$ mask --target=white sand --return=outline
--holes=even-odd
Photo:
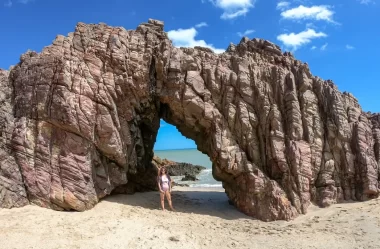
[[[352,203],[335,205],[326,209],[312,207],[307,215],[302,216],[291,222],[280,221],[269,223],[262,222],[243,215],[228,204],[227,198],[222,189],[205,189],[183,188],[176,187],[173,193],[173,202],[177,212],[164,212],[159,209],[159,195],[155,192],[130,195],[121,195],[109,197],[100,203],[92,210],[80,213],[76,212],[59,212],[32,206],[9,210],[0,210],[0,249],[23,248],[92,248],[157,248],[161,249],[168,248],[208,248],[212,249],[231,248],[342,248],[346,249],[355,248],[380,248],[380,200],[374,200],[362,203]]]

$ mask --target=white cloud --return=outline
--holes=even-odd
[[[221,53],[225,52],[225,49],[221,49],[215,48],[212,44],[208,44],[203,40],[196,40],[195,38],[198,32],[197,31],[193,26],[192,28],[186,29],[171,30],[168,33],[169,38],[172,40],[174,45],[178,47],[193,47],[197,46],[206,47],[211,49],[216,53]]]
[[[4,2],[4,6],[7,7],[12,7],[13,4],[11,0],[8,0],[5,4]]]
[[[205,22],[202,22],[196,25],[194,26],[197,28],[206,27],[209,25]]]
[[[323,51],[325,51],[328,45],[328,43],[324,43],[326,44],[322,45],[320,49]]]
[[[169,126],[168,125],[168,123],[167,123],[163,120],[161,118],[160,123],[160,128],[165,127]]]
[[[312,46],[311,49],[311,50],[315,50],[317,47],[316,46]]]
[[[247,36],[255,32],[255,30],[247,29],[249,30],[247,30],[244,32],[243,33],[239,32],[238,33],[237,32],[238,36],[242,37]]]
[[[351,45],[348,45],[347,43],[346,48],[346,49],[351,50],[355,49],[355,47]]]
[[[236,18],[240,16],[243,16],[247,14],[252,7],[253,9],[256,0],[208,0],[211,2],[217,7],[223,9],[223,14],[221,15],[221,19],[232,19]]]
[[[376,3],[372,0],[357,0],[361,3],[359,4],[363,4],[367,5],[372,3]]]
[[[11,7],[13,6],[13,2],[19,2],[17,3],[27,4],[35,0],[19,0],[15,1],[11,0],[7,0],[4,4],[5,7]]]
[[[221,18],[226,20],[227,19],[234,19],[240,16],[242,16],[246,15],[249,11],[249,10],[245,8],[246,9],[242,9],[235,12],[227,13],[229,12],[224,12],[221,17]]]
[[[292,32],[293,33],[285,34],[281,34],[277,36],[277,39],[283,43],[286,47],[290,47],[294,50],[296,50],[300,47],[309,43],[314,39],[318,38],[327,37],[326,33],[321,32],[317,32],[313,29],[308,28],[310,29],[308,29],[297,34]]]
[[[284,19],[297,20],[322,20],[327,21],[332,23],[336,23],[333,19],[334,12],[331,10],[331,6],[325,5],[306,7],[302,5],[298,6],[298,7],[290,9],[287,10],[282,12],[281,15]]]
[[[283,11],[284,10],[288,9],[290,5],[290,3],[285,1],[281,1],[277,3],[277,7],[276,8]]]

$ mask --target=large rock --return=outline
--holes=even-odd
[[[171,176],[183,176],[187,174],[195,177],[196,175],[200,174],[202,170],[206,169],[205,167],[198,165],[194,165],[189,163],[181,162],[175,162],[170,160],[164,159],[159,158],[158,156],[154,156],[152,162],[156,167],[157,168],[165,167],[167,171],[167,173]]]
[[[183,181],[199,181],[199,179],[198,179],[193,175],[186,173],[188,174],[184,174],[186,175],[180,180]]]
[[[74,32],[65,37],[59,36],[40,53],[29,52],[21,56],[20,61],[9,73],[2,71],[1,86],[4,90],[2,112],[6,118],[1,120],[1,149],[2,161],[0,175],[0,205],[7,207],[21,206],[29,202],[48,208],[83,210],[91,208],[116,187],[126,185],[130,178],[149,171],[160,118],[176,126],[181,133],[196,142],[198,149],[209,156],[213,163],[213,176],[222,182],[227,194],[236,207],[243,212],[263,220],[291,219],[306,211],[312,201],[324,207],[345,200],[361,201],[379,196],[379,119],[363,112],[355,98],[350,94],[340,92],[332,82],[312,76],[307,65],[297,60],[289,53],[284,53],[274,44],[258,39],[250,40],[245,38],[237,45],[231,45],[225,53],[218,55],[205,48],[174,48],[163,29],[163,23],[151,20],[131,32],[123,28],[79,23]]]

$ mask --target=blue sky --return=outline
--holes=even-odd
[[[2,35],[0,50],[0,68],[6,68],[17,63],[21,54],[29,49],[37,51],[50,44],[57,34],[66,34],[73,31],[77,22],[96,23],[102,22],[115,26],[122,26],[128,29],[135,29],[138,24],[152,18],[165,21],[165,29],[176,46],[207,46],[221,53],[230,42],[238,43],[243,35],[267,39],[280,45],[284,50],[293,51],[297,58],[308,63],[313,74],[325,79],[332,79],[338,86],[340,90],[353,93],[365,111],[380,112],[379,92],[380,88],[379,72],[380,66],[380,0],[219,0],[140,0],[136,1],[114,0],[67,0],[63,1],[41,0],[0,0],[0,19]],[[165,124],[160,131],[155,149],[195,147],[194,141],[184,140],[172,125]]]
[[[196,145],[194,141],[190,139],[188,139],[181,135],[177,129],[173,126],[169,124],[162,120],[161,120],[160,124],[160,128],[157,137],[156,142],[154,148],[154,150],[162,150],[181,149],[196,148]]]

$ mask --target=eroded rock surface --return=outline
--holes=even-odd
[[[14,121],[11,96],[12,94],[12,87],[9,82],[9,72],[0,69],[0,208],[9,208],[25,206],[29,203],[28,200],[22,175],[18,166],[15,160],[13,150],[11,146],[12,133],[14,128]]]
[[[325,81],[312,75],[307,65],[297,60],[289,53],[282,53],[277,45],[258,39],[250,40],[245,38],[237,45],[231,44],[225,53],[218,55],[205,48],[174,48],[163,29],[163,22],[151,20],[131,32],[123,28],[79,23],[74,32],[65,37],[57,36],[52,45],[45,48],[40,54],[29,52],[21,56],[20,61],[9,73],[2,71],[0,80],[2,89],[1,150],[2,161],[0,173],[0,207],[22,206],[29,202],[56,209],[87,210],[117,187],[126,185],[131,177],[143,174],[152,167],[153,147],[161,118],[177,127],[182,134],[194,140],[199,150],[208,155],[213,163],[213,176],[222,182],[227,194],[236,207],[243,212],[263,220],[291,219],[306,211],[311,202],[326,206],[345,200],[361,201],[379,196],[379,118],[365,114],[352,94],[341,93],[331,81]]]

